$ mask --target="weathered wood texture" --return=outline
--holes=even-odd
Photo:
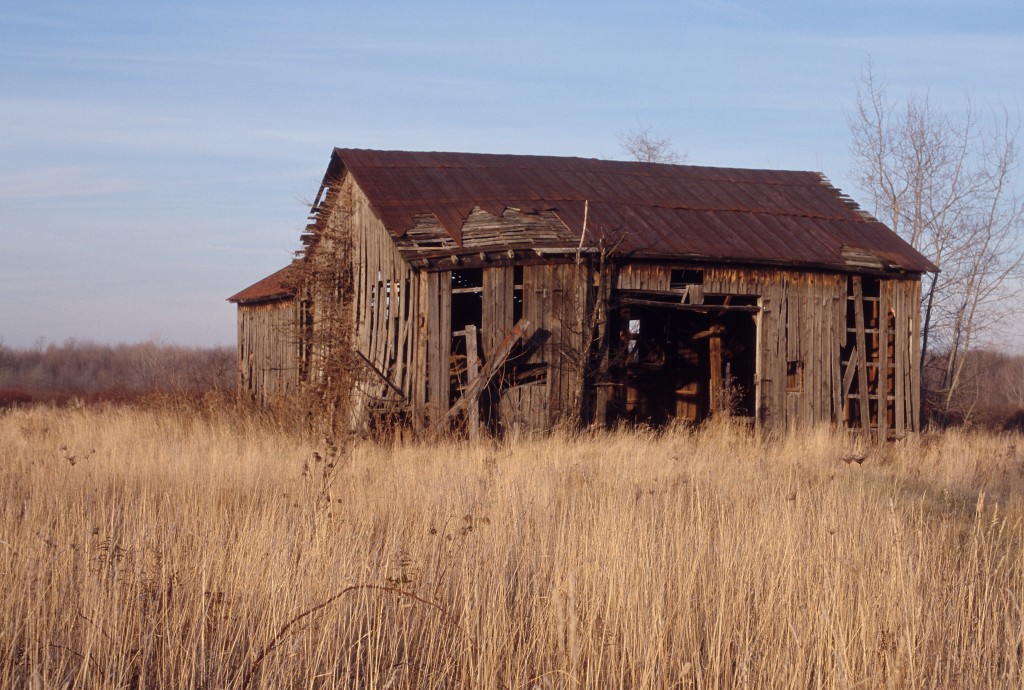
[[[296,299],[284,299],[269,302],[250,304],[239,304],[237,309],[238,349],[238,390],[240,394],[264,404],[272,403],[277,398],[295,393],[299,382],[299,348],[296,325],[297,321]]]
[[[620,257],[608,275],[610,309],[625,292],[642,299],[679,295],[678,304],[690,309],[726,304],[726,296],[746,296],[734,309],[758,309],[752,316],[756,324],[756,419],[765,428],[787,429],[831,422],[861,428],[881,439],[919,429],[920,381],[918,279],[873,275],[634,262]],[[509,366],[529,371],[512,372],[497,384],[498,427],[507,432],[538,431],[586,416],[584,399],[605,401],[606,395],[586,395],[584,371],[590,359],[593,335],[607,322],[607,314],[590,315],[598,284],[588,260],[578,266],[564,250],[580,240],[567,234],[551,213],[477,208],[471,212],[461,234],[464,245],[479,247],[481,312],[478,325],[483,368],[518,318],[529,320],[528,357],[510,360]],[[466,267],[464,259],[447,256],[452,240],[435,219],[422,218],[406,235],[396,239],[386,229],[353,179],[340,180],[325,228],[351,244],[353,283],[350,305],[355,345],[372,370],[357,386],[368,410],[378,403],[399,403],[421,428],[442,421],[466,384],[452,367],[465,330],[452,334],[452,272]],[[299,351],[294,335],[295,306],[239,306],[240,387],[264,398],[291,390],[298,383]],[[534,246],[539,236],[546,237],[544,251],[531,251],[528,263],[516,252]],[[597,409],[595,419],[605,419],[604,410]]]
[[[881,277],[879,297],[867,297],[854,286],[861,285],[862,277],[842,274],[706,266],[689,267],[691,272],[703,275],[702,293],[706,295],[756,295],[761,309],[757,317],[757,414],[759,423],[768,428],[806,427],[822,423],[834,423],[863,428],[880,438],[919,430],[920,383],[919,316],[919,280]],[[621,291],[662,293],[682,290],[672,285],[673,265],[640,264],[623,266],[617,273],[615,287]],[[857,418],[849,418],[850,398],[856,403]],[[870,324],[865,322],[865,304],[872,315]]]
[[[483,269],[482,325],[480,333],[485,360],[490,358],[514,323],[515,271],[514,266],[497,266]]]
[[[349,294],[342,294],[332,304],[341,304],[340,313],[327,314],[319,306],[313,309],[312,327],[317,334],[313,339],[319,342],[333,333],[346,334],[359,355],[354,361],[363,368],[356,377],[351,416],[354,427],[364,426],[373,410],[418,412],[426,400],[425,377],[427,347],[422,341],[427,332],[419,322],[425,306],[421,297],[422,281],[399,253],[362,192],[349,175],[331,185],[316,228],[318,235],[306,257],[307,261],[316,261],[318,253],[344,263],[351,274]],[[338,328],[338,319],[348,324]],[[317,366],[315,362],[309,366],[315,373]],[[346,246],[345,252],[331,249]]]
[[[409,400],[414,399],[416,330],[413,326],[417,310],[419,285],[410,266],[401,258],[383,225],[372,211],[365,196],[350,177],[344,183],[351,187],[351,218],[354,273],[354,291],[353,300],[357,347],[388,380]],[[366,392],[370,395],[383,397],[387,392],[378,383],[370,383]]]
[[[412,262],[447,260],[453,252],[463,254],[468,251],[493,253],[497,256],[517,251],[539,248],[547,251],[574,250],[579,242],[579,235],[570,231],[552,211],[519,210],[500,207],[484,210],[478,206],[472,210],[461,227],[461,248],[433,214],[417,217],[415,225],[403,235],[394,239],[394,244],[405,259]]]

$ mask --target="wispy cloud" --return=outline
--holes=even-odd
[[[110,175],[100,168],[78,165],[55,165],[57,166],[38,167],[15,172],[0,173],[0,199],[9,200],[21,200],[62,197],[82,197],[121,194],[137,191],[141,186],[138,181]]]
[[[240,121],[240,115],[197,106],[168,107],[164,104],[137,103],[132,105],[51,98],[0,98],[0,131],[5,135],[0,141],[0,151],[41,147],[66,146],[80,150],[101,148],[119,152],[149,152],[194,153],[207,156],[225,153],[236,155],[241,151],[257,153],[254,143],[263,147],[269,144],[323,144],[324,132],[291,127],[276,127],[255,121]]]

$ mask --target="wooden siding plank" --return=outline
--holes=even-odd
[[[447,383],[447,353],[441,359],[441,328],[439,286],[441,276],[448,277],[448,273],[430,273],[426,275],[427,332],[427,355],[428,359],[427,376],[427,401],[431,423],[438,420],[444,411],[442,407],[442,380]]]
[[[857,352],[857,372],[860,402],[859,406],[861,427],[866,434],[870,434],[870,415],[868,390],[865,328],[865,321],[863,303],[863,291],[862,280],[860,276],[853,276],[854,306]]]
[[[920,430],[921,392],[921,350],[918,344],[920,340],[920,282],[915,281],[907,286],[907,309],[911,324],[910,331],[910,350],[909,365],[911,404],[910,418],[911,416],[910,430],[916,432]]]
[[[774,405],[779,415],[779,420],[782,428],[788,428],[791,422],[786,405],[786,393],[787,379],[786,375],[787,363],[786,358],[788,349],[787,332],[789,302],[788,293],[788,286],[786,282],[782,282],[778,285],[779,293],[778,302],[780,306],[780,310],[778,326],[778,341],[775,365],[776,367],[775,376],[778,383],[776,387]]]
[[[845,288],[837,294],[833,294],[829,312],[830,317],[828,337],[832,403],[829,420],[836,425],[842,422],[842,414],[843,402],[842,395],[841,354],[842,346],[845,341],[845,323],[841,314],[840,305],[846,301]]]
[[[431,274],[422,271],[418,276],[417,284],[418,288],[418,314],[416,318],[416,331],[415,354],[416,359],[415,374],[413,378],[414,392],[414,419],[417,424],[425,422],[430,416],[429,398],[430,362],[428,355],[431,340],[430,331],[431,312],[429,298],[432,293],[431,288]]]
[[[893,291],[893,307],[896,316],[895,321],[894,383],[895,433],[900,436],[906,433],[908,427],[907,418],[906,384],[909,329],[910,324],[906,312],[906,292],[902,281],[894,281],[892,285]]]
[[[483,293],[481,337],[485,362],[501,343],[503,336],[513,327],[514,291],[514,268],[510,266],[503,266],[483,269]]]
[[[467,369],[467,388],[463,395],[468,397],[471,390],[475,390],[475,384],[480,373],[478,354],[478,339],[477,326],[468,323],[465,328],[466,334]],[[468,411],[468,430],[469,438],[474,441],[480,440],[480,415],[479,392],[471,398],[467,399],[466,404]],[[484,388],[479,388],[481,393]]]
[[[450,404],[451,372],[452,328],[451,297],[452,281],[450,272],[440,273],[439,290],[439,315],[440,341],[441,351],[438,355],[441,374],[439,405],[441,411],[446,410]]]
[[[878,345],[878,427],[877,432],[879,441],[884,442],[888,436],[888,420],[890,408],[888,383],[890,366],[889,349],[889,317],[891,297],[893,288],[892,281],[881,281],[881,286],[879,298]]]

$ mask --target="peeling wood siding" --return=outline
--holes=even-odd
[[[425,305],[421,297],[422,281],[400,254],[383,225],[373,212],[365,195],[349,175],[342,181],[340,198],[346,207],[339,210],[350,215],[353,273],[352,313],[356,346],[377,371],[401,391],[405,402],[415,414],[427,398],[423,383],[425,376],[423,357],[425,331],[420,325]],[[369,399],[392,399],[396,396],[378,376],[370,375],[362,382],[362,390]]]
[[[415,225],[403,235],[393,240],[402,256],[411,261],[423,259],[447,259],[453,254],[463,254],[478,252],[503,254],[512,251],[538,248],[551,249],[575,249],[580,239],[578,233],[574,233],[551,211],[527,212],[506,208],[498,216],[477,206],[472,211],[461,228],[461,246],[457,243],[434,215],[423,215],[415,218]]]
[[[286,299],[271,302],[248,304],[239,304],[237,309],[238,385],[239,393],[262,404],[268,404],[280,397],[295,393],[299,380],[299,348],[296,329],[297,317],[295,299]]]

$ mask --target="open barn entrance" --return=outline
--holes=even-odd
[[[700,423],[716,412],[754,419],[756,404],[756,297],[706,297],[703,305],[663,304],[655,300],[623,298],[621,307],[612,314],[613,339],[609,367],[612,389],[609,410],[609,422],[622,421],[660,426],[674,420]]]

